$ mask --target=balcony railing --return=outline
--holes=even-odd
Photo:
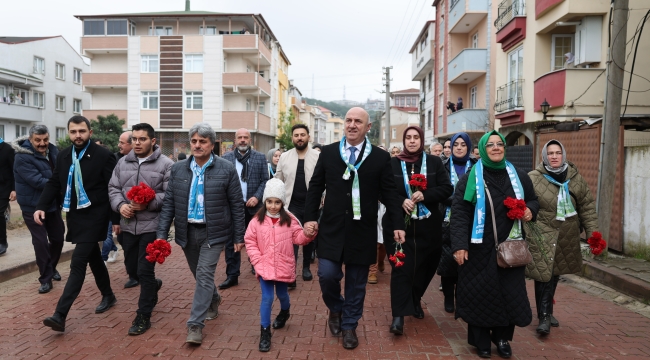
[[[507,84],[497,88],[496,101],[494,107],[495,112],[505,112],[519,108],[523,108],[524,104],[523,93],[524,83],[524,79],[517,79]]]
[[[525,2],[521,0],[505,0],[499,4],[498,11],[498,16],[494,23],[494,24],[498,31],[511,21],[514,17],[519,16],[525,16]]]

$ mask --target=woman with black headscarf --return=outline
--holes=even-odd
[[[406,256],[401,261],[404,265],[398,266],[391,261],[391,304],[393,320],[389,332],[398,335],[403,334],[404,316],[412,315],[420,319],[425,316],[420,301],[435,273],[440,257],[441,246],[440,229],[442,217],[438,209],[438,203],[447,199],[453,190],[446,172],[439,157],[425,154],[424,149],[424,133],[419,126],[409,126],[403,134],[404,150],[390,161],[404,212],[406,224],[406,241],[400,246]],[[412,189],[408,183],[416,173],[426,176],[427,182],[425,190]],[[389,239],[395,227],[386,215],[383,220],[384,239]],[[392,255],[400,248],[395,242],[385,244],[387,254]]]
[[[276,168],[280,158],[282,152],[279,148],[276,148],[269,150],[266,155],[267,162],[268,164],[269,178],[274,178],[275,176]]]
[[[441,283],[444,296],[444,307],[446,312],[453,313],[455,308],[454,302],[455,296],[455,287],[457,280],[457,270],[458,266],[452,255],[451,250],[450,231],[451,209],[453,194],[442,204],[441,208],[444,218],[442,226],[442,253],[437,272],[441,277]],[[471,168],[477,162],[470,157],[470,149],[472,149],[472,141],[467,133],[462,132],[454,135],[451,139],[452,152],[451,157],[443,162],[446,170],[450,176],[451,184],[455,187],[458,182]]]
[[[597,228],[597,216],[595,203],[585,179],[580,175],[576,166],[568,161],[564,147],[558,140],[551,140],[542,149],[543,163],[529,173],[539,200],[540,208],[536,222],[543,237],[543,241],[537,241],[528,237],[528,241],[533,260],[526,268],[526,275],[533,279],[535,284],[535,295],[539,325],[536,331],[543,336],[550,333],[551,326],[556,327],[560,325],[553,315],[553,300],[559,275],[579,273],[582,269],[582,255],[580,249],[580,240],[581,226],[585,231],[588,239]]]

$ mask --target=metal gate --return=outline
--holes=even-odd
[[[517,168],[526,172],[531,172],[534,168],[533,159],[534,161],[533,150],[533,145],[521,145],[519,146],[508,146],[506,150],[506,159],[511,163]]]

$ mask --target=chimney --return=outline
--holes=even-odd
[[[185,3],[185,11],[188,11],[189,13],[190,9],[190,0],[186,0]]]

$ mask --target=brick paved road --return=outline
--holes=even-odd
[[[406,318],[405,336],[395,337],[387,331],[390,321],[390,301],[388,293],[389,274],[379,274],[379,285],[368,285],[365,311],[358,330],[361,345],[353,351],[343,349],[338,338],[330,337],[326,325],[327,311],[321,299],[317,281],[306,283],[298,279],[298,289],[291,292],[292,316],[285,328],[273,332],[272,351],[265,354],[258,352],[260,291],[245,260],[239,286],[222,292],[224,299],[218,319],[208,322],[204,330],[204,341],[201,347],[191,347],[185,344],[186,326],[194,283],[179,247],[174,245],[172,255],[164,265],[157,267],[158,276],[164,280],[159,303],[152,317],[152,329],[142,336],[130,337],[126,333],[134,316],[139,289],[122,289],[126,276],[122,264],[108,264],[118,304],[105,314],[93,314],[101,298],[89,271],[84,288],[69,314],[64,334],[54,332],[42,325],[42,319],[51,315],[67,277],[67,271],[62,271],[63,282],[56,283],[53,291],[42,296],[37,293],[36,275],[32,274],[0,285],[0,358],[15,359],[101,359],[110,358],[133,359],[191,357],[195,359],[215,357],[223,358],[334,359],[463,359],[476,358],[474,349],[466,344],[465,324],[442,310],[442,294],[438,290],[439,278],[435,279],[424,299],[426,316],[423,320]],[[517,328],[512,345],[515,359],[587,358],[592,359],[637,359],[650,357],[650,319],[619,306],[560,283],[557,292],[556,316],[562,324],[545,339],[541,339],[535,334],[536,320],[528,328]],[[220,261],[217,282],[224,280],[224,262]],[[276,300],[273,315],[277,314],[279,306]],[[528,289],[533,295],[531,282]],[[494,347],[493,356],[498,358]]]

